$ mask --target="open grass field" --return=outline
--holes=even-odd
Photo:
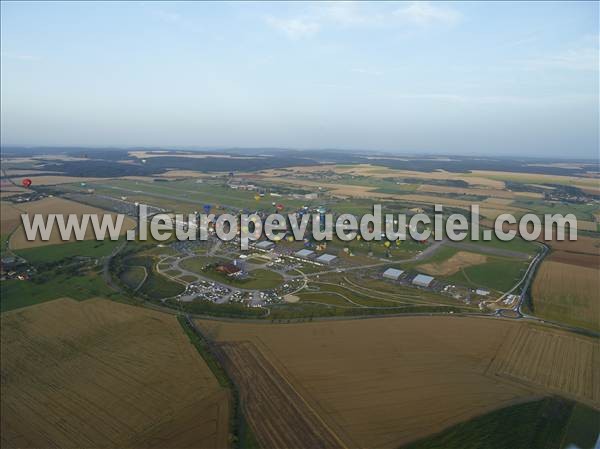
[[[68,299],[62,299],[2,315],[1,416],[1,440],[3,448],[34,447],[95,447],[116,448],[131,447],[228,448],[229,403],[227,391],[220,387],[210,370],[191,344],[174,316],[100,299],[91,300],[79,303]]]
[[[160,299],[172,297],[182,293],[185,288],[183,284],[174,281],[159,273],[156,269],[156,258],[148,256],[139,256],[125,259],[125,271],[135,267],[144,268],[147,275],[144,282],[141,286],[138,291],[144,295],[151,299]]]
[[[549,260],[544,261],[536,274],[532,289],[533,305],[533,313],[537,316],[595,330],[600,330],[600,273],[597,265],[598,257],[590,255],[563,252],[553,253]],[[586,267],[582,264],[591,264]]]
[[[147,276],[147,272],[145,267],[139,266],[128,266],[119,274],[119,278],[126,286],[132,290],[135,290],[142,285],[142,282],[144,282]]]
[[[273,271],[266,269],[257,269],[250,272],[246,278],[240,278],[230,277],[213,269],[209,269],[202,272],[201,275],[224,284],[244,289],[262,290],[273,289],[279,286],[283,283],[283,277],[279,274]]]
[[[9,280],[2,281],[0,285],[0,311],[3,313],[7,311],[26,307],[60,298],[66,296],[78,300],[84,300],[95,297],[103,297],[118,298],[119,294],[110,289],[106,284],[98,270],[89,270],[81,273],[60,273],[50,272],[43,274],[41,279],[35,278],[31,281]]]
[[[103,210],[60,198],[54,197],[20,205],[19,209],[26,213],[30,214],[30,220],[34,219],[32,214],[42,214],[45,218],[50,214],[76,214],[80,217],[84,214],[98,214],[101,221],[103,215],[109,212]],[[22,226],[16,230],[10,240],[10,248],[16,250],[63,243],[57,226],[55,225],[48,241],[42,241],[38,235],[35,241],[28,241]],[[126,217],[121,228],[121,234],[134,227],[136,223],[131,219]],[[95,239],[91,223],[85,234],[85,240]],[[116,220],[116,214],[111,214],[114,218]],[[71,241],[75,241],[74,235]]]
[[[600,384],[597,380],[600,375],[600,340],[545,328],[518,326],[513,328],[486,371],[490,375],[535,385],[560,395],[565,396],[599,409],[600,405]]]
[[[455,273],[464,268],[485,263],[488,259],[486,255],[465,251],[459,251],[449,258],[441,262],[437,263],[436,262],[423,264],[419,266],[419,270],[424,272],[433,276],[447,276]]]
[[[98,258],[108,256],[120,243],[119,241],[105,240],[100,241],[94,240],[79,241],[33,247],[14,251],[18,254],[32,264],[44,264],[56,262],[67,258],[76,257],[83,257]]]
[[[284,379],[264,388],[275,389],[292,388],[323,421],[324,425],[349,448],[396,448],[474,417],[502,407],[536,398],[543,393],[537,386],[524,385],[484,373],[504,340],[522,324],[498,320],[451,317],[405,317],[280,325],[232,323],[198,320],[198,325],[218,342],[228,345],[250,342],[268,363],[259,363],[265,370],[268,366]],[[248,361],[249,354],[231,361],[253,381],[257,379],[255,361]],[[268,422],[284,418],[276,416],[286,409],[281,408],[266,412],[260,417]],[[257,439],[265,431],[264,426],[253,426]],[[276,438],[270,435],[281,427],[269,429],[264,438]]]
[[[213,263],[222,262],[226,260],[220,257],[206,256],[198,256],[196,257],[186,259],[181,262],[181,267],[187,270],[195,273],[202,274],[207,266]]]

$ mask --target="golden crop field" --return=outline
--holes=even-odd
[[[486,375],[485,371],[503,342],[520,323],[490,319],[450,317],[395,317],[366,320],[333,321],[282,325],[238,323],[198,320],[197,325],[223,346],[249,342],[268,363],[269,369],[281,377],[306,404],[308,409],[319,416],[327,428],[348,448],[395,448],[497,408],[538,397],[542,392],[538,389]],[[238,354],[232,364],[238,363],[237,370],[253,374],[261,370],[246,360],[251,356]],[[260,415],[265,422],[277,422],[284,409],[275,407],[273,412]],[[270,436],[263,436],[264,426],[252,426],[260,442]],[[289,388],[272,382],[276,398],[279,390]],[[286,434],[295,430],[285,425],[286,438],[302,438]],[[310,412],[304,411],[305,420],[312,420]],[[248,380],[251,386],[255,384],[255,375]]]
[[[21,224],[21,220],[20,215],[21,211],[20,211],[14,206],[10,203],[4,201],[0,201],[0,234],[3,235],[8,234]]]
[[[386,167],[368,164],[343,165],[327,164],[322,164],[324,165],[291,167],[284,169],[273,169],[263,170],[259,173],[266,176],[289,176],[294,173],[304,174],[309,173],[319,173],[334,172],[340,174],[347,174],[359,176],[366,176],[374,178],[388,178],[393,177],[423,179],[450,180],[462,180],[473,186],[480,186],[484,188],[505,189],[505,184],[502,180],[490,179],[480,176],[475,176],[469,173],[453,173],[440,170],[428,172],[394,169]]]
[[[486,262],[488,258],[484,255],[465,251],[459,251],[448,259],[438,263],[430,263],[419,265],[419,270],[434,276],[446,276],[451,275],[466,267],[481,264]]]
[[[19,205],[19,209],[24,213],[30,214],[30,220],[33,220],[33,214],[39,213],[46,217],[51,213],[65,215],[65,223],[69,214],[76,214],[80,217],[84,214],[98,214],[101,222],[103,215],[108,213],[107,211],[72,201],[56,197],[53,197],[33,202],[23,203]],[[39,236],[33,241],[28,241],[22,226],[17,229],[10,239],[10,249],[20,249],[62,243],[58,226],[54,225],[49,241],[43,241]],[[132,219],[125,217],[121,230],[121,234],[134,227],[135,223]],[[94,235],[92,227],[90,222],[85,235],[86,240],[93,239]],[[73,235],[70,241],[76,241]],[[116,217],[114,213],[111,216]]]
[[[6,448],[31,447],[162,448],[166,447],[215,449],[228,447],[229,403],[228,392],[220,387],[208,367],[191,344],[174,316],[101,299],[78,302],[68,299],[61,299],[18,310],[6,312],[1,316],[2,339],[1,390],[1,447]]]
[[[532,384],[561,395],[566,396],[600,409],[600,344],[599,340],[555,330],[530,326],[520,326],[513,329],[488,369],[489,374]]]
[[[421,192],[438,193],[444,194],[445,193],[451,193],[463,195],[478,195],[497,198],[512,199],[521,197],[536,198],[543,198],[543,194],[532,192],[513,192],[508,190],[475,188],[463,188],[446,186],[430,185],[425,184],[420,186],[417,190]]]
[[[78,177],[59,175],[42,175],[31,178],[34,186],[42,186],[63,184],[70,183],[90,182],[95,181],[102,181],[107,179],[105,178],[83,177]],[[19,177],[11,177],[12,181],[20,185],[24,176]]]
[[[542,263],[535,278],[532,291],[535,315],[549,319],[598,330],[600,326],[600,275],[597,266],[586,267],[581,265],[594,262],[590,257],[597,261],[597,257],[584,254],[563,253],[556,256],[562,258],[563,262],[552,260],[552,257]],[[574,264],[573,259],[582,259]],[[563,263],[568,260],[572,263]]]

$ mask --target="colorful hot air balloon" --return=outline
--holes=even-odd
[[[205,214],[209,214],[212,207],[210,204],[205,204],[203,207],[203,208],[205,212]]]
[[[24,178],[26,179],[23,179],[22,184],[24,187],[29,188],[31,186],[32,182],[32,180],[28,178]]]

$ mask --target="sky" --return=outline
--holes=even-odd
[[[1,145],[50,146],[191,147],[262,147],[359,149],[419,153],[598,158],[599,130],[599,2],[317,2],[199,2],[1,2]]]

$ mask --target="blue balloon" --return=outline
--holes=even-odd
[[[205,204],[203,207],[206,214],[208,214],[210,211],[212,206],[209,204]]]

